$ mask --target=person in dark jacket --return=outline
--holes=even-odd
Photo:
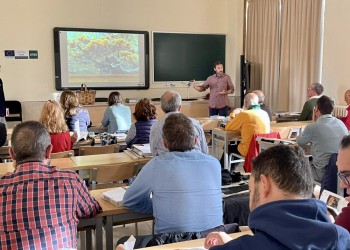
[[[250,189],[250,213],[248,224],[254,235],[245,235],[233,240],[227,234],[220,232],[210,233],[205,240],[205,247],[214,250],[237,249],[267,249],[271,250],[290,249],[350,249],[350,236],[348,231],[341,227],[331,223],[327,214],[327,207],[325,203],[319,200],[310,198],[313,190],[313,180],[310,167],[302,149],[298,146],[294,147],[283,145],[279,145],[265,150],[252,161],[253,167],[249,183]]]
[[[151,127],[156,121],[156,107],[151,102],[148,98],[144,98],[139,100],[135,107],[135,111],[133,114],[137,122],[131,125],[126,138],[125,141],[129,148],[132,144],[145,144],[149,143],[149,139]]]
[[[340,187],[346,189],[346,193],[350,196],[350,135],[346,135],[342,140],[340,144],[340,148],[337,159],[338,175],[338,176],[340,180]],[[348,203],[348,206],[343,208],[340,214],[336,217],[335,224],[342,226],[350,232],[350,203]],[[350,197],[349,196],[345,198],[348,201],[350,201]]]

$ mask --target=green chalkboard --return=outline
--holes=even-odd
[[[213,74],[213,64],[217,61],[225,62],[225,55],[226,35],[216,34],[199,34],[177,33],[169,33],[153,32],[154,74],[154,82],[179,81],[188,81],[194,79],[198,81],[206,80],[209,75]]]

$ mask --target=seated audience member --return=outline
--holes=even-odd
[[[108,99],[108,106],[110,107],[107,107],[102,120],[101,123],[103,126],[108,127],[108,133],[124,132],[129,130],[131,123],[131,112],[130,107],[123,105],[123,99],[120,93],[118,92],[111,92]]]
[[[260,108],[265,111],[266,111],[269,117],[270,121],[272,120],[271,112],[268,106],[264,104],[265,98],[265,97],[264,93],[260,90],[255,90],[251,92],[255,93],[258,96]]]
[[[242,139],[239,144],[229,145],[229,154],[234,153],[239,154],[245,157],[247,155],[251,139],[254,134],[263,134],[270,133],[270,120],[267,113],[260,108],[258,96],[254,93],[247,93],[244,98],[244,110],[240,109],[236,109],[230,114],[231,120],[225,125],[225,130],[230,131],[240,131]],[[220,160],[222,167],[224,160],[223,155]]]
[[[314,180],[321,183],[330,158],[333,153],[337,153],[338,151],[339,144],[343,137],[349,133],[345,125],[331,114],[334,108],[333,101],[327,96],[322,96],[317,100],[314,112],[314,118],[315,122],[306,126],[304,130],[296,140],[299,145],[304,146],[309,143],[311,143],[311,152],[313,159],[311,165]]]
[[[323,87],[320,83],[314,83],[310,85],[307,90],[307,96],[309,99],[309,100],[305,102],[301,113],[298,119],[299,121],[303,121],[312,120],[313,116],[313,110],[315,106],[317,100],[323,92],[324,88]]]
[[[338,175],[338,176],[340,180],[340,187],[346,189],[346,193],[350,196],[350,136],[348,135],[342,139],[340,146],[340,148],[337,159]],[[350,232],[350,202],[347,207],[343,208],[340,214],[336,217],[335,224],[342,226]],[[350,197],[346,197],[347,200],[350,201]]]
[[[197,139],[194,127],[192,121],[187,117],[180,113],[174,113],[167,116],[162,129],[164,144],[169,151],[164,155],[155,157],[144,166],[138,176],[127,190],[124,196],[123,203],[126,208],[139,212],[148,213],[153,213],[155,220],[155,233],[169,233],[198,232],[214,228],[218,226],[222,225],[222,212],[221,175],[220,165],[217,159],[209,155],[203,153],[195,149]]]
[[[163,118],[152,125],[150,135],[150,141],[151,151],[153,156],[157,156],[164,155],[168,150],[164,147],[163,143],[162,134],[162,128],[165,120],[170,114],[177,113],[181,113],[181,103],[182,99],[179,93],[174,91],[166,91],[161,97],[161,107],[165,115]],[[199,150],[205,154],[209,153],[208,152],[208,146],[206,141],[205,134],[201,125],[196,119],[190,118],[194,126],[195,131],[197,139],[197,142],[195,146],[195,149]]]
[[[249,183],[250,189],[250,212],[248,224],[254,235],[245,235],[233,240],[227,234],[220,232],[210,233],[205,240],[205,248],[212,250],[237,249],[266,249],[270,250],[289,249],[349,249],[350,245],[350,234],[343,228],[331,223],[327,214],[327,207],[325,203],[319,200],[311,198],[313,190],[313,182],[310,167],[302,149],[298,146],[294,147],[283,145],[278,145],[265,150],[252,161],[253,167]]]
[[[343,117],[339,117],[340,120],[343,121],[349,131],[350,131],[350,89],[346,91],[344,97],[346,104],[348,105],[347,110],[347,116]]]
[[[76,134],[73,134],[72,138],[71,138],[66,122],[65,122],[63,110],[59,103],[53,100],[49,100],[44,104],[39,120],[39,122],[43,124],[50,134],[51,139],[51,143],[53,147],[51,152],[54,153],[71,150],[73,144],[76,140]]]
[[[71,91],[63,91],[60,98],[60,103],[63,108],[66,121],[69,131],[74,132],[78,132],[78,136],[80,137],[80,133],[86,133],[87,135],[88,129],[88,128],[91,124],[91,122],[89,114],[87,109],[82,107],[79,103],[78,97],[77,97],[75,93]]]
[[[79,219],[94,217],[101,209],[99,203],[91,196],[83,181],[75,172],[59,170],[57,167],[48,165],[52,148],[49,133],[43,125],[36,121],[28,121],[17,125],[13,131],[11,139],[12,145],[9,152],[16,165],[14,173],[8,173],[0,178],[0,203],[1,224],[0,233],[0,245],[8,249],[77,249],[77,226]]]
[[[149,143],[149,140],[151,127],[156,121],[156,107],[151,103],[149,99],[145,98],[139,100],[135,107],[134,118],[135,116],[136,122],[132,124],[125,140],[128,147],[129,147],[133,144],[145,144]]]

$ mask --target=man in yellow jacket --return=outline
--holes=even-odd
[[[266,111],[262,110],[259,105],[259,101],[258,96],[254,93],[248,93],[244,98],[244,104],[243,109],[236,109],[230,114],[231,120],[226,125],[225,130],[230,131],[240,131],[242,140],[239,144],[229,145],[229,153],[236,153],[246,157],[251,139],[254,134],[263,134],[270,133],[270,120],[268,115]]]

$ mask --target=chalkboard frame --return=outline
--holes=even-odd
[[[213,69],[215,61],[219,61],[225,64],[226,54],[226,34],[185,33],[165,32],[152,32],[153,50],[153,79],[154,83],[174,82],[187,82],[191,80],[202,81],[206,80],[208,76],[214,73]]]

